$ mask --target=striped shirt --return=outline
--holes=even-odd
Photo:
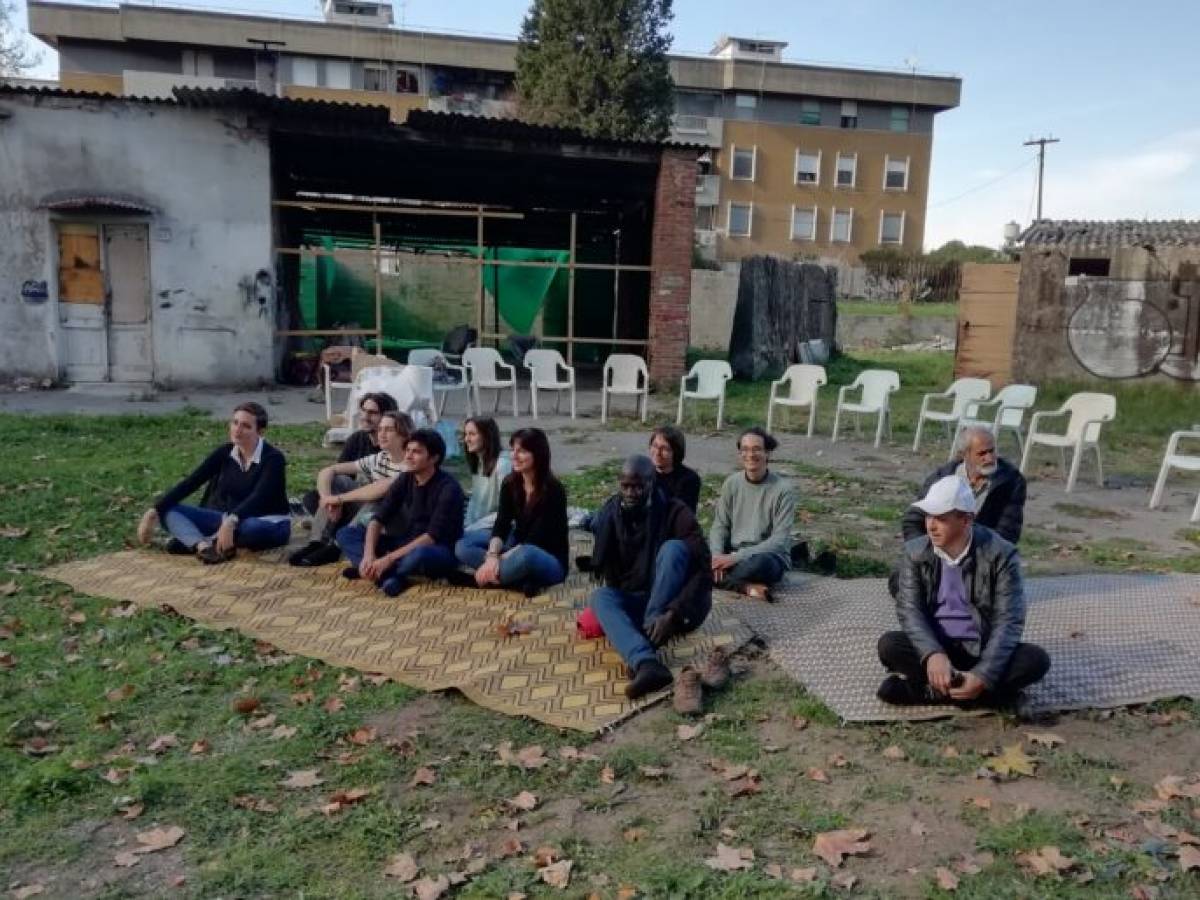
[[[369,483],[394,478],[405,471],[402,461],[394,461],[386,450],[382,450],[376,453],[361,458],[356,461],[360,472]]]

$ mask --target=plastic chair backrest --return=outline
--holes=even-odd
[[[733,377],[729,362],[718,360],[702,360],[695,363],[687,376],[697,378],[695,393],[710,395],[720,395],[724,389],[725,382]]]
[[[889,394],[900,388],[900,375],[893,370],[863,370],[856,378],[853,386],[862,388],[862,394],[861,405],[874,409],[880,409],[887,405]]]
[[[372,354],[360,348],[355,348],[351,354],[351,376],[352,380],[356,379],[359,373],[365,369],[371,367],[388,366],[393,367],[403,365],[383,355]]]
[[[1019,428],[1023,422],[1025,411],[1032,408],[1036,403],[1038,390],[1036,386],[1023,384],[1010,384],[1001,390],[996,396],[1000,407],[1013,407],[1002,411],[999,425],[1010,427]]]
[[[473,379],[485,381],[498,381],[497,364],[502,364],[503,360],[498,351],[493,348],[485,348],[473,347],[467,349],[462,356],[463,364],[471,369]]]
[[[963,378],[954,381],[948,390],[954,394],[952,414],[959,418],[964,415],[972,401],[985,400],[991,396],[991,385],[987,379],[973,378]]]
[[[603,372],[603,384],[611,390],[631,392],[641,390],[639,382],[639,376],[643,376],[648,382],[648,372],[645,362],[641,357],[631,354],[612,354],[606,360]]]
[[[408,362],[412,365],[436,367],[439,365],[446,365],[446,361],[442,351],[430,348],[417,348],[409,351],[408,358]]]
[[[357,409],[358,398],[365,393],[381,391],[387,393],[395,400],[400,411],[407,412],[417,420],[417,412],[426,417],[432,406],[434,396],[433,385],[433,368],[412,364],[370,367],[361,371],[354,384],[350,399],[355,405],[348,407],[349,422],[357,428],[357,421],[352,415]]]
[[[525,353],[524,363],[531,371],[532,380],[536,384],[555,384],[559,382],[558,372],[560,366],[566,369],[566,363],[559,351],[551,349],[530,349]]]
[[[1070,414],[1066,435],[1077,440],[1082,435],[1084,441],[1091,442],[1098,439],[1100,432],[1100,425],[1093,420],[1112,420],[1116,413],[1116,397],[1108,394],[1083,392],[1075,394],[1068,398],[1064,405]],[[1088,421],[1094,422],[1085,429],[1083,423]]]
[[[802,364],[797,364],[788,367],[783,377],[788,384],[789,391],[785,399],[798,404],[810,405],[817,393],[818,387],[827,383],[827,377],[824,367],[818,365]]]

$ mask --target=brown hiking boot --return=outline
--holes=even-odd
[[[725,687],[731,678],[731,673],[728,656],[724,649],[717,647],[711,651],[700,674],[700,680],[704,687],[713,690],[719,690]]]
[[[685,666],[681,672],[676,682],[673,701],[675,711],[681,715],[696,715],[702,710],[702,689],[700,672],[692,666]]]

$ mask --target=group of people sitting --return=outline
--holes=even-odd
[[[387,394],[370,393],[360,400],[360,427],[299,503],[313,517],[313,539],[288,559],[294,566],[321,566],[345,557],[344,578],[371,580],[390,598],[403,593],[417,577],[487,588],[502,587],[533,594],[566,580],[570,566],[567,492],[552,472],[549,440],[540,428],[518,428],[504,448],[496,421],[480,416],[465,420],[462,441],[471,481],[469,497],[443,466],[448,450],[438,431],[416,427]],[[625,459],[612,496],[589,518],[594,550],[576,563],[602,583],[588,599],[591,618],[629,666],[628,695],[632,700],[666,687],[674,677],[658,656],[660,647],[700,626],[710,612],[714,586],[766,601],[792,565],[797,494],[792,484],[769,467],[776,440],[760,427],[747,428],[737,437],[738,468],[721,485],[707,539],[697,518],[701,477],[684,463],[687,441],[675,426],[660,426],[651,432],[647,453]],[[958,459],[932,474],[902,521],[905,542],[889,584],[902,628],[881,637],[878,656],[889,673],[877,692],[889,704],[1007,702],[1046,673],[1050,659],[1040,648],[1021,642],[1026,607],[1017,548],[1022,525],[1026,483],[1016,468],[997,458],[994,437],[984,428],[962,431]],[[234,557],[238,547],[259,551],[289,543],[292,507],[287,496],[284,455],[264,440],[268,413],[252,401],[233,410],[228,440],[145,512],[137,533],[146,544],[159,524],[171,535],[166,550],[216,565]],[[199,507],[182,502],[203,486]]]

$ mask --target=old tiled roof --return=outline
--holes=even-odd
[[[1087,248],[1140,246],[1148,244],[1155,247],[1193,245],[1200,245],[1200,221],[1181,220],[1146,221],[1142,220],[1087,221],[1083,220],[1038,220],[1031,224],[1017,240],[1027,246],[1037,245]]]

